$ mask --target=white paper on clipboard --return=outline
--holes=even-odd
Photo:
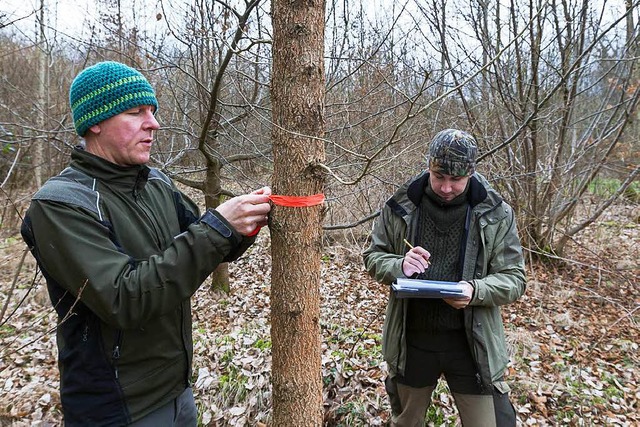
[[[464,288],[456,282],[440,281],[413,279],[407,279],[399,278],[392,284],[392,288],[397,298],[464,298]]]

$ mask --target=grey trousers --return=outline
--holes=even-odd
[[[131,424],[132,427],[163,427],[167,426],[184,427],[197,427],[197,410],[192,390],[189,386],[184,392],[175,399],[169,402],[160,408],[141,419]]]

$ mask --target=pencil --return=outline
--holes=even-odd
[[[405,244],[411,249],[414,249],[414,247],[407,239],[403,239]],[[430,259],[427,259],[427,264],[429,267],[431,263]]]

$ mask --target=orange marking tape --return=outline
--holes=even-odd
[[[321,204],[325,201],[325,195],[322,193],[309,196],[290,196],[274,195],[270,195],[269,198],[273,203],[279,206],[290,207],[309,207]]]
[[[260,226],[258,226],[254,231],[249,234],[247,234],[247,237],[252,237],[257,235],[260,231],[262,227]]]
[[[268,198],[275,204],[279,206],[290,207],[309,207],[321,204],[325,201],[325,197],[323,193],[319,193],[314,195],[308,196],[292,196],[272,195]],[[250,237],[257,235],[261,229],[261,227],[256,227],[256,229],[251,233],[246,236]]]

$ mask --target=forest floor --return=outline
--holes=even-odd
[[[502,309],[512,359],[507,375],[520,425],[543,426],[640,425],[640,224],[629,206],[618,206],[582,233],[568,248],[562,260],[528,262],[528,285],[526,294],[517,302]],[[271,411],[269,305],[270,281],[270,252],[268,231],[263,229],[255,246],[230,268],[231,294],[213,293],[203,285],[194,297],[194,390],[203,426],[269,426]],[[383,426],[389,418],[389,407],[384,390],[385,367],[380,353],[381,331],[388,289],[372,281],[363,270],[359,247],[331,246],[324,251],[321,290],[322,368],[325,426]],[[32,287],[35,266],[29,254],[19,270],[24,245],[17,234],[0,239],[0,391],[0,426],[60,426],[59,378],[56,363],[55,320],[40,276]],[[456,425],[456,410],[445,383],[438,384],[428,416],[431,425]],[[19,268],[16,289],[9,291]]]

